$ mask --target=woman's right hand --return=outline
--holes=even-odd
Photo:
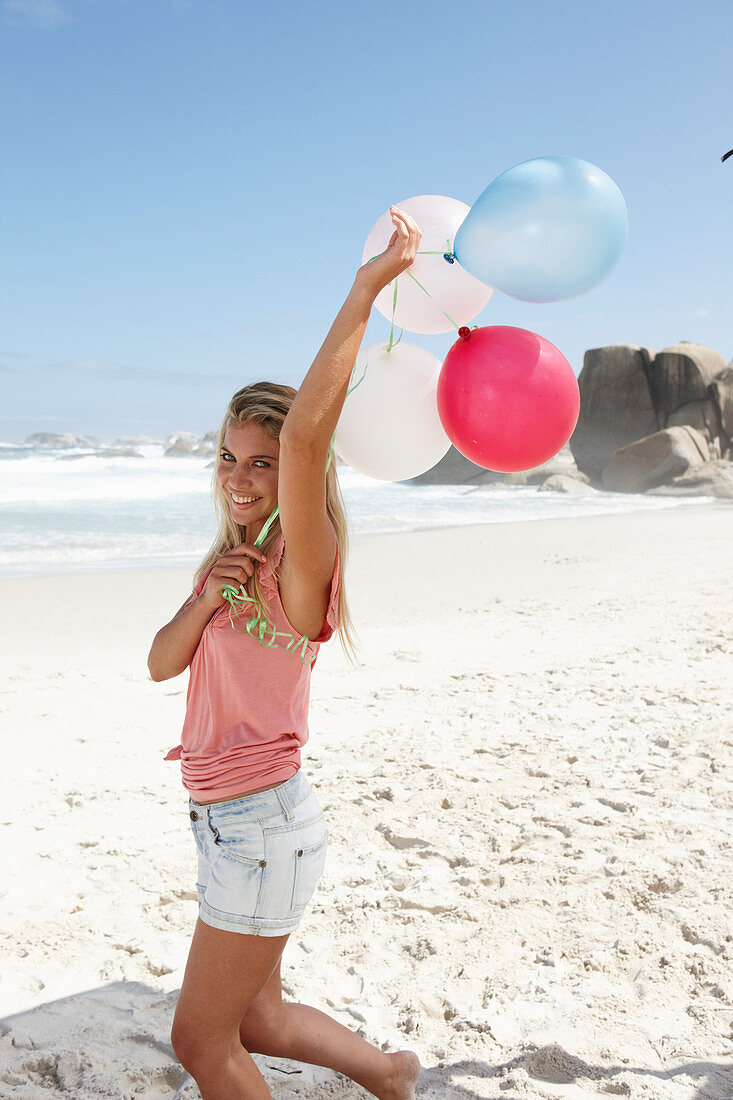
[[[266,556],[260,549],[252,544],[244,542],[220,555],[215,562],[204,586],[198,598],[198,602],[211,608],[212,612],[221,606],[226,601],[221,591],[224,587],[231,586],[238,589],[252,577],[258,564],[267,562]]]
[[[221,589],[229,585],[238,589],[250,580],[258,565],[267,561],[266,556],[259,548],[247,543],[242,543],[217,558],[201,591],[195,599],[189,599],[180,609],[171,621],[159,630],[153,641],[148,659],[148,666],[152,680],[157,681],[169,679],[180,674],[189,666],[204,631],[212,616],[224,602]]]

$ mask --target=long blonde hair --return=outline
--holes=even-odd
[[[296,393],[292,387],[268,382],[257,382],[240,389],[231,399],[221,426],[217,443],[216,463],[218,463],[226,432],[231,425],[254,422],[258,424],[276,441]],[[335,461],[331,461],[326,474],[326,508],[336,536],[341,572],[341,581],[338,599],[338,620],[337,633],[344,649],[352,658],[355,648],[355,635],[345,593],[344,575],[348,551],[348,537],[346,515],[339,485]],[[214,542],[195,573],[194,583],[198,582],[212,567],[217,558],[243,541],[246,528],[236,523],[232,517],[227,496],[218,480],[215,468],[212,480],[212,490],[219,526]],[[272,524],[260,547],[265,555],[282,532],[279,515]],[[260,607],[266,606],[256,570],[246,587],[249,595]]]

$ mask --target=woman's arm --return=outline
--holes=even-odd
[[[294,400],[280,434],[278,498],[281,524],[287,549],[280,575],[281,597],[288,617],[295,627],[312,638],[319,632],[326,609],[336,550],[335,536],[326,511],[325,475],[331,441],[345,400],[357,352],[365,333],[370,312],[377,294],[414,261],[420,239],[419,228],[407,214],[393,207],[390,212],[395,229],[386,251],[359,269],[352,287]]]
[[[326,337],[295,398],[281,430],[280,441],[290,451],[297,450],[301,461],[305,452],[314,452],[322,461],[324,473],[331,440],[341,412],[357,353],[364,335],[373,303],[378,293],[414,261],[420,238],[419,228],[408,215],[392,206],[391,212],[395,230],[385,252],[360,268],[348,296]],[[295,470],[286,472],[302,479],[302,466]],[[283,472],[281,464],[280,487]]]
[[[259,549],[247,543],[243,543],[219,556],[214,564],[202,590],[195,599],[183,605],[171,621],[155,635],[148,658],[148,668],[152,679],[157,682],[169,679],[180,674],[189,666],[204,630],[213,615],[224,602],[220,589],[226,585],[232,585],[237,588],[246,582],[254,574],[255,562],[265,562],[265,556]]]
[[[188,667],[206,626],[215,610],[202,603],[200,595],[189,604],[183,606],[169,623],[160,629],[154,638],[147,661],[151,679],[157,682],[167,680],[180,674]]]

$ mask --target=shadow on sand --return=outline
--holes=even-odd
[[[0,1096],[6,1097],[107,1095],[117,1097],[124,1093],[146,1092],[163,1097],[194,1096],[183,1091],[190,1080],[176,1060],[169,1039],[170,1024],[178,992],[166,994],[142,983],[120,981],[44,1004],[0,1020]]]
[[[600,1065],[586,1062],[554,1044],[526,1052],[504,1062],[491,1065],[485,1062],[466,1060],[435,1068],[426,1068],[421,1078],[420,1092],[457,1100],[526,1100],[531,1083],[555,1085],[577,1085],[586,1089],[589,1096],[629,1095],[634,1077],[648,1084],[658,1083],[660,1097],[666,1095],[663,1086],[685,1076],[695,1082],[688,1100],[733,1100],[733,1062],[705,1060],[686,1062],[660,1069],[620,1064]],[[478,1091],[468,1081],[464,1084],[461,1079],[484,1079],[488,1083]]]
[[[198,1089],[178,1063],[170,1044],[169,1031],[178,992],[164,993],[140,982],[117,982],[54,1001],[0,1020],[0,1096],[27,1100],[41,1093],[44,1097],[146,1095],[173,1100],[197,1100]],[[543,1085],[575,1085],[589,1096],[630,1095],[634,1080],[659,1087],[660,1096],[664,1096],[664,1085],[686,1077],[693,1085],[688,1100],[726,1100],[733,1097],[733,1062],[706,1060],[682,1062],[659,1069],[621,1064],[602,1065],[586,1062],[556,1045],[527,1049],[509,1060],[494,1064],[470,1059],[424,1069],[417,1095],[458,1100],[518,1100],[530,1096],[533,1082],[540,1097]],[[337,1095],[355,1100],[367,1094],[329,1071],[284,1062],[264,1068],[275,1097]]]

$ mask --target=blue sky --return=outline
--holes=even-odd
[[[19,440],[39,429],[114,436],[215,428],[232,390],[259,377],[299,383],[351,282],[370,226],[389,204],[419,194],[446,194],[471,204],[496,175],[522,160],[545,154],[575,155],[597,164],[616,180],[629,205],[630,239],[619,266],[603,284],[573,302],[536,306],[495,294],[477,323],[519,325],[555,342],[579,373],[586,347],[626,342],[659,348],[679,340],[699,342],[733,357],[733,159],[721,165],[720,156],[733,146],[733,7],[730,0],[621,0],[603,5],[561,0],[370,2],[251,3],[246,0],[0,0],[2,133],[0,301],[0,439]],[[443,358],[452,338],[405,336]],[[381,340],[389,327],[378,314],[370,325],[369,340]]]

